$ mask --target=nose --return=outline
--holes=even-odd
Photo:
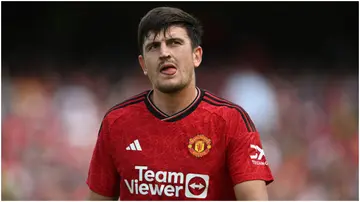
[[[170,57],[170,51],[167,45],[165,44],[167,43],[161,43],[160,50],[160,59],[164,59]]]

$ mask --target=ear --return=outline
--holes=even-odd
[[[194,67],[196,68],[201,65],[202,59],[203,51],[201,47],[199,46],[195,48],[193,52],[193,59]]]
[[[144,75],[147,75],[147,69],[145,64],[144,57],[141,55],[138,56],[139,63],[144,73]]]

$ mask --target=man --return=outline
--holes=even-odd
[[[148,12],[142,19],[138,28],[138,39],[140,51],[139,62],[144,73],[149,79],[153,88],[111,108],[104,117],[91,161],[87,183],[90,189],[90,200],[109,200],[113,199],[128,200],[194,200],[198,199],[211,200],[268,200],[266,185],[274,180],[262,150],[259,135],[247,113],[240,107],[195,86],[195,69],[201,64],[203,51],[200,45],[202,32],[200,24],[196,19],[187,13],[177,8],[159,7]]]

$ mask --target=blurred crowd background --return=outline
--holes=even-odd
[[[2,2],[2,37],[1,108],[2,200],[85,200],[88,190],[85,183],[89,164],[100,123],[107,109],[133,95],[150,88],[147,78],[143,75],[137,62],[138,55],[136,33],[139,20],[150,9],[157,6],[175,6],[195,15],[203,22],[205,33],[203,42],[204,54],[203,64],[196,70],[198,86],[237,103],[247,110],[261,134],[265,152],[276,181],[268,187],[270,200],[359,200],[358,148],[358,2],[240,2],[224,3],[206,2],[158,3],[114,2],[103,3],[95,2]]]

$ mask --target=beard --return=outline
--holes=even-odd
[[[190,72],[185,79],[184,76],[180,81],[172,83],[173,82],[164,82],[158,81],[154,86],[156,89],[163,93],[170,94],[176,93],[187,87],[191,82],[192,78],[193,80],[194,72]]]
[[[188,84],[190,82],[180,82],[182,83],[172,84],[161,84],[156,86],[156,87],[159,91],[163,93],[170,94],[176,93],[180,91],[185,88]]]

